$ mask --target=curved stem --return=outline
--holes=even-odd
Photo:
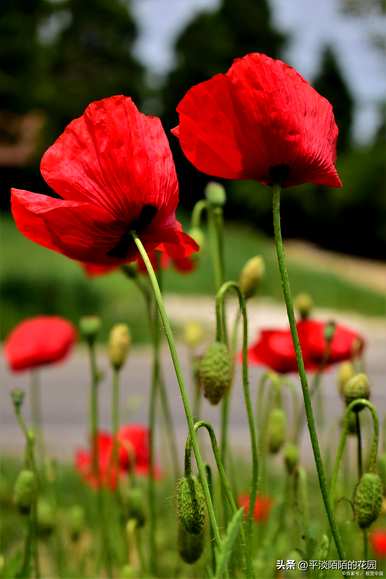
[[[273,221],[276,251],[281,278],[283,293],[294,347],[295,351],[303,395],[305,410],[311,442],[322,496],[326,513],[338,554],[340,559],[344,559],[344,553],[343,548],[331,505],[324,467],[321,455],[312,406],[310,392],[299,339],[297,329],[290,286],[286,263],[284,248],[281,232],[280,209],[280,199],[281,187],[275,184],[272,189],[273,197]]]
[[[201,221],[202,215],[205,210],[206,212],[208,208],[208,204],[206,200],[202,199],[195,204],[195,205],[192,212],[191,223],[191,227],[194,228],[199,228],[201,225]]]
[[[189,432],[192,439],[192,444],[200,477],[206,500],[209,518],[213,529],[216,544],[220,546],[222,541],[217,523],[209,488],[206,477],[205,465],[202,458],[196,434],[194,430],[193,416],[191,411],[189,399],[185,385],[172,331],[158,283],[155,273],[146,251],[141,241],[135,232],[132,232],[133,239],[146,266],[151,284],[168,344],[176,375],[177,380],[180,390]]]
[[[252,475],[250,497],[250,502],[248,511],[247,522],[249,545],[250,546],[252,535],[253,512],[257,494],[259,463],[257,437],[256,428],[249,386],[248,363],[248,323],[245,299],[237,283],[233,281],[229,281],[222,285],[216,296],[216,315],[220,328],[224,328],[222,321],[224,317],[224,307],[225,297],[228,291],[232,291],[236,292],[243,321],[242,363],[242,382],[250,436],[252,459]],[[225,335],[222,335],[223,340]]]

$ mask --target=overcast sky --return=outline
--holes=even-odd
[[[287,51],[286,60],[297,68],[306,78],[311,79],[317,70],[320,51],[324,44],[331,43],[335,47],[347,81],[356,99],[357,109],[355,128],[356,137],[360,140],[365,140],[372,134],[377,123],[377,104],[386,101],[386,62],[383,54],[373,48],[369,40],[369,33],[377,27],[386,27],[386,20],[375,19],[370,15],[356,19],[339,13],[337,0],[271,0],[275,24],[281,29],[290,33],[292,40]],[[140,31],[137,47],[138,54],[151,71],[160,74],[167,72],[173,63],[173,44],[178,33],[198,11],[215,9],[220,0],[133,0],[134,9]]]

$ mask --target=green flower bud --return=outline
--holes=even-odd
[[[302,320],[308,319],[310,315],[314,306],[314,303],[312,298],[309,294],[305,293],[300,293],[295,297],[294,304],[295,309],[298,313]]]
[[[274,408],[270,413],[268,418],[267,433],[268,446],[269,450],[272,454],[278,453],[285,441],[286,436],[287,422],[286,416],[282,408]]]
[[[192,564],[196,562],[201,556],[203,552],[204,548],[204,533],[194,534],[188,533],[185,528],[181,525],[179,525],[178,530],[178,551],[181,558],[185,563]]]
[[[380,513],[382,505],[382,499],[383,491],[381,478],[376,473],[365,473],[361,478],[356,488],[353,503],[356,520],[359,527],[366,529],[377,519]]]
[[[343,392],[346,403],[348,406],[354,400],[363,398],[368,399],[370,396],[370,387],[369,382],[367,377],[365,373],[361,373],[354,376],[344,384],[343,388]]]
[[[130,488],[127,492],[124,499],[126,508],[126,513],[127,519],[135,520],[138,528],[142,528],[146,522],[146,512],[144,499],[142,490],[138,487]]]
[[[36,476],[32,470],[24,469],[19,474],[16,480],[14,490],[14,501],[21,514],[29,514],[30,511],[33,504],[37,499],[38,492]]]
[[[43,537],[47,537],[52,534],[55,527],[56,521],[55,513],[50,503],[43,499],[39,499],[37,506],[37,519],[38,529],[39,535]]]
[[[194,348],[198,346],[202,342],[205,337],[204,327],[199,322],[193,321],[185,323],[183,337],[184,341],[189,348]]]
[[[25,392],[18,388],[16,388],[11,391],[11,397],[13,402],[14,408],[15,406],[16,411],[20,411],[21,408],[25,397]]]
[[[204,529],[206,522],[206,509],[204,493],[200,482],[197,477],[190,475],[182,478],[178,481],[176,487],[177,509],[177,516],[180,523],[189,534],[200,534]]]
[[[200,251],[203,249],[205,241],[205,237],[203,232],[201,228],[197,227],[192,227],[188,232],[188,233],[192,239],[196,242],[199,247]]]
[[[340,394],[344,397],[344,392],[343,394],[344,386],[355,374],[355,371],[352,363],[350,362],[344,362],[339,366],[338,375],[338,386]]]
[[[383,494],[386,495],[386,453],[384,453],[379,457],[378,462],[378,471],[382,482],[383,488]]]
[[[209,182],[205,189],[205,194],[208,201],[212,206],[217,207],[223,207],[226,202],[226,196],[225,189],[220,183],[214,182]]]
[[[101,327],[101,321],[99,317],[89,315],[91,316],[84,316],[80,319],[79,324],[80,332],[85,341],[92,345],[95,341],[97,336],[100,331]]]
[[[131,342],[131,338],[129,328],[126,324],[115,324],[112,328],[110,332],[108,347],[108,354],[111,365],[115,370],[120,370],[126,361],[130,350]]]
[[[291,443],[287,443],[284,448],[283,452],[284,460],[288,473],[291,474],[295,471],[299,463],[300,454],[298,448],[295,444]]]
[[[265,269],[264,259],[260,256],[255,256],[247,261],[242,270],[240,275],[239,282],[240,289],[246,299],[251,298],[255,294],[260,283],[264,275]]]
[[[204,392],[204,396],[208,399],[211,404],[215,405],[219,403],[226,391],[230,388],[232,377],[232,360],[226,345],[220,342],[214,342],[209,347],[201,360],[199,373],[201,382]]]
[[[74,505],[69,509],[68,514],[68,524],[71,540],[74,542],[78,541],[81,535],[84,530],[86,525],[85,516],[85,512],[82,506],[78,505]]]

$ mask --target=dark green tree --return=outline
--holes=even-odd
[[[144,72],[142,67],[131,54],[137,33],[136,26],[130,13],[130,5],[128,1],[118,0],[95,0],[91,3],[80,0],[66,0],[61,6],[61,10],[68,14],[67,22],[51,47],[50,68],[52,83],[52,93],[47,95],[47,107],[51,118],[53,130],[59,131],[73,118],[80,115],[89,102],[101,98],[122,93],[130,96],[138,103],[143,93]]]
[[[354,102],[349,88],[342,73],[334,52],[331,47],[326,47],[323,52],[319,72],[313,83],[316,90],[330,101],[333,106],[336,120],[339,128],[338,151],[342,152],[350,148],[352,136],[352,128],[354,109]]]

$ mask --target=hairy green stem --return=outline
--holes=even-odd
[[[193,416],[191,411],[189,399],[184,380],[169,319],[167,315],[162,296],[155,273],[150,260],[144,247],[141,241],[135,232],[132,232],[133,239],[144,262],[147,269],[154,296],[159,312],[168,344],[182,400],[190,436],[191,436],[193,449],[199,473],[205,496],[209,518],[213,529],[216,545],[220,546],[222,542],[206,477],[205,465],[202,458],[197,438],[194,428]]]
[[[339,558],[344,560],[344,552],[332,508],[326,478],[325,471],[321,455],[308,383],[299,339],[297,329],[288,273],[286,263],[284,248],[281,231],[280,206],[280,199],[281,187],[277,185],[272,186],[273,202],[273,221],[276,251],[281,278],[283,294],[286,306],[289,323],[298,366],[298,370],[302,388],[306,416],[311,443],[322,496],[326,513]]]

